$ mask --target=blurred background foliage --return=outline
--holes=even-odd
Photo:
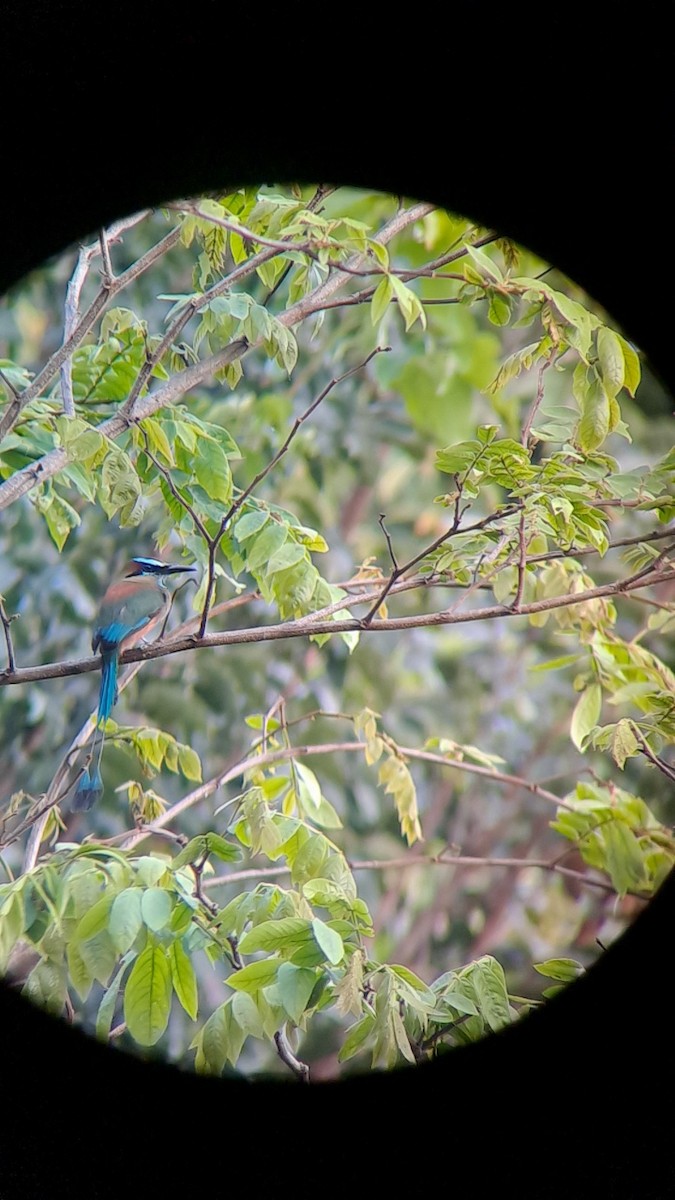
[[[317,566],[332,584],[348,580],[362,563],[390,570],[380,513],[400,562],[415,554],[447,528],[448,510],[433,501],[451,485],[434,465],[437,448],[472,437],[479,423],[499,424],[500,436],[517,438],[534,390],[533,372],[525,372],[495,395],[486,391],[505,358],[531,340],[531,330],[493,324],[486,304],[428,303],[425,329],[419,320],[407,330],[395,303],[375,328],[367,304],[339,305],[299,326],[299,359],[291,375],[263,352],[248,354],[236,388],[223,381],[197,386],[183,401],[199,418],[227,429],[242,453],[234,467],[236,484],[245,485],[275,454],[293,421],[334,377],[364,359],[377,344],[392,347],[332,391],[264,484],[262,494],[322,534],[330,547]],[[369,706],[398,744],[420,748],[431,735],[471,744],[505,760],[504,770],[544,784],[561,796],[592,771],[601,782],[619,774],[606,754],[577,752],[568,734],[575,699],[571,671],[532,672],[536,666],[567,651],[554,623],[535,629],[522,618],[363,636],[353,653],[335,634],[322,648],[303,639],[215,648],[149,662],[121,697],[117,720],[163,728],[198,751],[207,779],[244,755],[254,736],[244,718],[267,710],[283,694],[288,720],[315,710],[353,714]],[[417,866],[357,870],[357,885],[374,918],[373,957],[406,964],[426,981],[489,952],[503,964],[512,994],[539,997],[542,982],[531,964],[542,959],[570,955],[587,967],[644,904],[536,868]],[[30,495],[3,513],[0,529],[0,582],[20,666],[87,656],[98,599],[131,554],[152,555],[167,515],[156,497],[135,526],[124,527],[71,489],[67,496],[81,519],[59,552]],[[492,780],[413,762],[425,849],[485,857],[546,859],[568,847],[550,826],[555,811],[537,796]],[[98,675],[88,674],[0,689],[2,804],[21,791],[35,797],[46,790],[63,752],[96,703]],[[360,754],[337,754],[310,760],[345,827],[333,835],[351,863],[398,860],[407,852],[393,807]],[[62,342],[65,290],[77,258],[76,248],[25,280],[0,303],[0,356],[35,373]],[[199,236],[189,248],[178,242],[117,301],[142,316],[152,337],[163,336],[170,296],[187,295],[233,267],[229,253],[215,269]],[[657,460],[669,438],[672,406],[644,365],[638,397],[621,402],[633,443],[611,436],[609,449],[627,470]],[[92,814],[65,815],[68,841],[117,835],[131,825],[123,784],[133,778],[148,785],[132,752],[110,745],[105,753],[106,798]],[[459,239],[484,235],[463,217],[436,211],[398,236],[390,252],[398,267],[417,267]],[[396,214],[400,199],[339,188],[324,201],[324,214],[364,221],[373,231]],[[502,242],[490,251],[502,265],[516,258],[519,276],[540,276],[612,324],[590,297],[526,250]],[[119,274],[179,220],[175,210],[152,212],[111,250]],[[627,762],[620,786],[643,796],[661,821],[673,822],[667,780],[635,757]],[[301,1050],[317,1076],[333,1073],[340,1036],[336,1016],[325,1013],[313,1023]],[[214,818],[213,809],[238,794],[237,780],[182,815],[179,830],[189,836],[227,826],[228,810]],[[297,741],[325,742],[349,736],[338,720],[318,716],[297,732]],[[247,627],[277,619],[270,606],[255,600],[227,614],[226,628]],[[181,1011],[174,1013],[164,1054],[190,1064],[188,1023]],[[268,1045],[248,1039],[242,1070],[283,1070]],[[621,601],[620,634],[629,639],[645,626],[645,610],[637,600]],[[209,1011],[226,995],[221,976],[205,963],[199,979]],[[186,792],[185,780],[164,770],[149,785],[170,804]],[[570,375],[547,373],[546,408],[569,403]],[[390,600],[390,614],[425,612],[429,596],[415,591]],[[424,303],[448,297],[448,280],[421,278],[415,288]],[[193,614],[189,588],[175,600],[170,628]],[[670,639],[655,630],[648,646],[674,667]],[[271,288],[255,275],[245,287],[262,304]],[[4,853],[9,870],[20,870],[22,848],[15,844]],[[85,308],[99,285],[92,268],[81,296]],[[281,312],[288,300],[282,282],[268,309]],[[235,595],[231,580],[218,579],[218,602]],[[93,396],[90,411],[107,414],[108,401]],[[216,892],[221,905],[238,893],[232,885]],[[595,559],[594,580],[603,583],[603,563]],[[261,195],[293,194],[277,187],[261,189]],[[584,867],[574,849],[565,864]],[[188,346],[197,320],[181,333]]]

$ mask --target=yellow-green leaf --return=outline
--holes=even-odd
[[[601,710],[602,693],[600,683],[594,682],[581,693],[577,702],[572,716],[570,732],[571,740],[578,750],[582,751],[590,730],[597,725]]]
[[[149,944],[135,962],[126,985],[124,996],[124,1017],[129,1033],[139,1045],[154,1046],[166,1029],[169,1017],[171,998],[171,970],[165,950],[162,946]]]

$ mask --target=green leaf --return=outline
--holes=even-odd
[[[286,962],[279,967],[277,978],[277,986],[283,1006],[291,1020],[298,1023],[305,1009],[315,985],[317,976],[315,971]]]
[[[401,279],[396,276],[389,276],[394,295],[404,319],[406,332],[419,318],[422,328],[426,328],[426,315],[419,299],[415,293],[403,283]]]
[[[262,529],[270,519],[270,515],[268,511],[254,511],[248,512],[237,521],[233,528],[233,532],[239,544],[241,544],[246,540]]]
[[[239,1025],[233,1013],[231,1000],[227,1000],[211,1015],[197,1039],[198,1049],[196,1061],[197,1071],[215,1074],[220,1074],[227,1060],[234,1066],[239,1056],[246,1035]]]
[[[154,932],[158,932],[165,928],[170,921],[172,909],[172,895],[164,889],[157,887],[152,887],[142,891],[141,904],[141,915],[146,926]]]
[[[126,985],[124,996],[124,1018],[129,1032],[137,1043],[144,1046],[154,1046],[166,1029],[170,1013],[171,995],[171,971],[165,950],[161,946],[148,944],[135,962]]]
[[[280,964],[278,958],[267,958],[250,964],[230,975],[227,979],[228,985],[237,990],[242,990],[254,995],[260,990],[274,981]]]
[[[186,846],[175,856],[172,862],[172,869],[175,871],[187,865],[195,863],[201,858],[207,857],[208,849],[208,844],[206,835],[198,835],[190,840]]]
[[[350,1028],[343,1044],[337,1056],[340,1063],[345,1062],[361,1050],[374,1029],[375,1025],[375,1016],[369,1012],[358,1022]]]
[[[471,979],[482,1016],[493,1031],[497,1031],[511,1022],[511,1016],[504,972],[500,963],[491,956],[485,956],[476,963]]]
[[[109,912],[114,898],[112,893],[108,893],[99,900],[80,921],[74,935],[74,940],[83,961],[92,976],[105,986],[109,979],[117,960],[117,952],[108,931]]]
[[[597,724],[600,716],[602,699],[602,690],[600,684],[595,682],[585,689],[579,697],[572,715],[570,734],[572,742],[579,751],[583,751],[585,742],[590,732]]]
[[[240,851],[237,847],[215,832],[210,832],[206,834],[206,840],[208,851],[213,854],[222,861],[239,861],[242,856]]]
[[[247,548],[246,567],[251,572],[255,572],[264,564],[268,563],[273,554],[286,542],[288,535],[288,528],[276,521],[270,521],[260,533],[254,536],[252,541]]]
[[[597,449],[604,441],[608,435],[610,424],[610,401],[604,387],[596,377],[590,384],[584,399],[581,419],[577,427],[576,438],[580,449],[585,453],[590,453]]]
[[[198,1007],[198,1001],[197,982],[193,966],[180,941],[176,939],[169,947],[168,954],[173,988],[183,1009],[193,1021],[197,1019]]]
[[[322,797],[321,789],[317,778],[313,771],[302,763],[296,762],[294,768],[298,781],[298,791],[301,803],[313,813],[318,811]]]
[[[223,449],[215,443],[202,439],[200,443],[200,456],[194,461],[194,475],[200,485],[211,499],[219,501],[226,505],[230,503],[232,496],[232,477],[228,459]]]
[[[606,851],[606,865],[613,884],[621,898],[630,890],[641,890],[647,886],[648,876],[639,843],[635,835],[623,821],[615,820],[603,824],[601,832]]]
[[[341,979],[334,985],[333,992],[338,1013],[345,1016],[349,1013],[358,1018],[361,1014],[363,1003],[363,981],[365,953],[358,948],[351,956],[348,966]]]
[[[80,525],[81,521],[80,516],[72,506],[56,493],[52,491],[52,501],[43,513],[51,537],[57,547],[61,551],[72,529]]]
[[[478,441],[467,441],[451,445],[441,450],[437,451],[435,465],[438,470],[452,475],[461,473],[471,466],[477,458],[482,448]]]
[[[489,290],[488,318],[493,325],[500,326],[504,326],[508,324],[511,316],[511,301],[509,297],[495,290]]]
[[[175,461],[172,449],[168,438],[158,419],[154,418],[147,418],[139,423],[139,427],[147,435],[150,448],[155,454],[161,454],[165,461],[170,466],[175,466]]]
[[[333,805],[322,795],[318,808],[310,814],[312,823],[326,829],[339,829],[343,827],[343,824]]]
[[[604,387],[607,394],[611,399],[615,398],[624,383],[625,366],[623,350],[617,334],[603,325],[597,332],[597,348]]]
[[[293,541],[286,541],[273,555],[266,564],[265,575],[270,576],[281,571],[287,570],[308,559],[307,551],[305,547]]]
[[[96,1036],[102,1040],[107,1041],[110,1031],[122,980],[129,962],[125,959],[110,985],[105,992],[98,1009],[95,1028]]]
[[[622,718],[615,726],[611,743],[611,753],[618,767],[623,770],[627,758],[634,756],[639,751],[639,744],[630,721]]]
[[[262,1017],[255,1000],[249,992],[243,991],[237,991],[231,999],[231,1011],[239,1026],[246,1035],[261,1038],[265,1037]]]
[[[178,762],[181,773],[186,779],[196,782],[202,782],[202,773],[201,762],[198,754],[189,746],[180,744],[178,748]]]
[[[553,670],[562,668],[577,662],[580,656],[579,654],[570,654],[555,658],[528,668],[532,673]]]
[[[30,973],[22,990],[22,994],[36,1004],[56,1014],[60,1014],[64,1007],[67,991],[67,981],[65,964],[47,958],[41,960]]]
[[[314,918],[311,923],[312,928],[316,942],[330,963],[336,965],[341,962],[344,956],[344,946],[340,935],[318,918]]]
[[[143,924],[141,910],[142,888],[132,887],[123,890],[114,899],[110,913],[108,929],[112,942],[119,954],[124,954],[132,946]]]
[[[442,997],[443,1003],[455,1010],[463,1014],[474,1015],[478,1015],[478,1009],[473,1000],[459,992],[451,992],[443,993]]]
[[[389,1014],[394,1036],[395,1042],[403,1058],[414,1066],[416,1060],[413,1052],[398,1008],[392,1008]]]
[[[577,351],[584,360],[590,347],[591,337],[591,316],[585,308],[577,302],[572,300],[563,293],[547,288],[547,293],[551,300],[562,316],[568,327],[566,331],[566,338]]]
[[[617,335],[622,350],[624,361],[624,386],[631,396],[634,397],[641,378],[641,367],[639,357],[631,345],[621,335]]]
[[[287,950],[298,947],[308,941],[311,936],[311,924],[309,920],[304,918],[289,917],[276,920],[265,921],[251,929],[240,941],[239,948],[242,954],[249,954],[258,951],[268,951]]]
[[[578,962],[570,958],[553,958],[541,963],[537,963],[533,964],[534,970],[546,977],[551,978],[565,982],[570,982],[577,978],[584,973],[584,967]]]
[[[390,277],[386,275],[380,282],[376,288],[371,301],[371,320],[373,325],[377,325],[386,312],[393,297],[393,289]]]
[[[405,983],[422,997],[432,1003],[434,999],[434,995],[428,985],[407,967],[395,964],[391,964],[388,969],[400,980]]]
[[[465,248],[468,256],[477,268],[481,278],[486,278],[498,282],[502,282],[503,276],[499,268],[486,252],[473,246],[467,245]]]
[[[81,1001],[85,1002],[90,992],[93,981],[93,977],[83,959],[75,942],[70,942],[66,948],[66,958],[70,982],[74,988]]]

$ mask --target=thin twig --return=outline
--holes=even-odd
[[[189,502],[183,497],[174,483],[169,469],[163,466],[149,448],[149,439],[146,431],[139,423],[138,427],[144,441],[144,453],[153,464],[155,468],[165,481],[174,498],[188,514],[206,542],[210,541],[208,532],[201,519]]]
[[[2,623],[7,652],[7,665],[5,677],[15,674],[16,664],[15,656],[11,634],[11,623],[18,618],[18,614],[8,615],[5,610],[3,598],[0,596],[0,619]]]
[[[2,369],[0,369],[0,378],[9,390],[15,402],[19,400],[21,394],[17,389]]]
[[[304,423],[334,388],[351,376],[365,368],[370,361],[378,354],[388,351],[390,347],[376,347],[364,360],[341,375],[330,380],[321,392],[294,422],[283,444],[274,456],[233,502],[221,521],[219,528],[214,538],[207,538],[209,549],[208,581],[200,625],[199,636],[203,637],[205,633],[215,581],[215,555],[226,530],[233,518],[254,490],[279,462]]]
[[[554,355],[542,362],[538,371],[538,379],[536,395],[528,413],[521,435],[521,444],[528,449],[531,428],[544,396],[544,377],[546,370],[554,363]]]
[[[518,544],[519,550],[517,570],[517,583],[516,592],[512,606],[513,612],[519,612],[522,601],[524,587],[526,566],[527,544],[525,533],[525,510],[523,506],[520,514],[518,528]]]
[[[675,769],[672,767],[659,756],[652,751],[648,743],[635,723],[631,721],[631,726],[634,734],[640,746],[641,751],[649,761],[671,781],[675,783]]]
[[[385,535],[390,555],[393,565],[393,569],[386,583],[362,621],[364,626],[368,626],[381,607],[388,594],[392,591],[400,577],[405,574],[415,565],[431,554],[452,536],[459,532],[469,533],[469,529],[463,531],[459,530],[459,525],[465,509],[460,509],[461,489],[458,484],[453,522],[450,527],[420,552],[411,558],[400,567],[396,560],[389,535],[383,524],[384,514],[380,514],[379,523]],[[493,514],[481,521],[476,522],[470,529],[474,530],[483,528],[496,519],[496,514]]]

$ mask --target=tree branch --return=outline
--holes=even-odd
[[[108,286],[102,286],[93,302],[72,331],[31,384],[8,406],[0,420],[0,441],[14,427],[26,405],[40,394],[81,342],[109,301],[146,270],[173,245],[178,241],[181,229],[177,226],[118,277]],[[13,500],[5,501],[4,496],[12,494],[10,488],[6,493],[2,490],[24,472],[19,472],[0,486],[0,509]],[[65,462],[41,477],[46,477],[62,467]],[[42,461],[51,457],[48,453]],[[30,469],[35,470],[35,463]]]
[[[634,734],[640,746],[641,751],[648,760],[668,779],[672,782],[675,782],[675,769],[666,762],[658,755],[654,753],[639,729],[634,722],[630,722]]]
[[[296,1057],[291,1047],[284,1029],[277,1031],[274,1035],[274,1039],[280,1059],[289,1067],[302,1083],[310,1083],[310,1073],[309,1066]]]
[[[245,629],[231,630],[198,636],[181,636],[124,651],[120,658],[122,664],[154,659],[211,647],[306,637],[314,634],[368,631],[381,633],[394,632],[415,628],[444,626],[507,617],[518,617],[581,605],[591,600],[627,594],[635,590],[672,580],[675,573],[670,565],[649,575],[639,572],[628,578],[582,591],[546,598],[521,606],[518,613],[503,605],[486,606],[462,613],[449,609],[403,617],[379,619],[364,627],[360,618],[346,618],[342,620],[315,620],[313,614],[283,623]],[[76,675],[100,669],[100,656],[85,659],[16,669],[13,674],[0,671],[0,686],[9,686],[42,680]],[[371,602],[371,596],[345,596],[339,606]],[[423,579],[418,586],[428,586]]]
[[[193,365],[154,391],[136,399],[132,418],[140,420],[173,403],[192,388],[201,383],[216,371],[240,358],[259,343],[250,344],[245,337],[232,342],[209,359]],[[58,473],[70,460],[66,451],[59,447],[49,452],[36,462],[28,465],[0,484],[0,510],[9,506],[38,484]],[[324,299],[343,285],[345,277],[336,274],[276,318],[283,326],[292,327],[320,308]],[[216,295],[231,288],[236,279],[255,270],[257,265],[276,255],[278,251],[268,250],[243,264],[225,280],[193,302],[192,311],[197,311]],[[396,215],[377,235],[377,240],[385,244],[405,228],[434,209],[434,205],[418,204]],[[49,368],[55,372],[77,343],[74,339],[85,321],[89,319],[88,330],[104,306],[109,292],[102,289],[99,308],[93,313],[98,297],[72,337],[50,361]],[[129,426],[130,413],[123,408],[120,413],[103,422],[97,429],[105,438],[114,439]],[[21,407],[40,391],[44,384],[45,369],[41,375],[20,397]],[[159,244],[166,249],[178,239],[180,231],[179,226]],[[114,281],[114,292],[118,291],[134,268],[130,269]],[[0,422],[0,437],[6,431]],[[363,257],[356,256],[355,262]]]
[[[250,754],[199,786],[167,809],[146,827],[145,833],[141,834],[136,830],[128,834],[120,835],[121,844],[127,849],[136,845],[151,831],[164,827],[189,808],[206,799],[232,780],[239,778],[250,770],[299,758],[338,753],[364,753],[364,744],[355,740],[284,747],[277,750]],[[433,752],[409,747],[397,746],[398,753],[405,759],[424,761],[488,779],[496,783],[523,789],[555,806],[574,810],[570,804],[539,784],[530,782],[520,776],[498,771],[465,761],[459,761]]]
[[[571,878],[582,885],[616,895],[616,890],[612,884],[580,871],[563,867],[556,862],[544,859],[457,855],[428,856],[416,854],[401,856],[387,860],[362,860],[348,861],[351,871],[398,871],[416,868],[421,866],[438,867],[446,866],[473,869],[485,867],[519,870],[534,868]],[[271,866],[243,870],[212,877],[204,883],[208,889],[262,879],[279,877],[292,874],[289,866]],[[629,894],[647,902],[648,898],[644,893],[630,891]]]

